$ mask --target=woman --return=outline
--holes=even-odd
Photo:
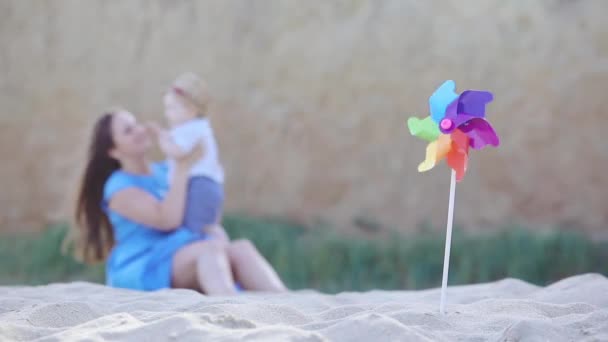
[[[135,117],[125,110],[119,109],[104,114],[96,123],[76,208],[76,220],[80,229],[80,249],[85,260],[89,262],[100,261],[107,257],[106,269],[107,283],[111,286],[143,290],[153,290],[170,287],[196,289],[208,295],[231,295],[237,292],[236,282],[246,290],[259,291],[286,291],[285,287],[273,269],[249,241],[241,240],[230,242],[220,225],[210,230],[207,236],[179,227],[183,219],[189,168],[202,156],[203,147],[197,147],[191,152],[177,159],[170,184],[167,180],[167,168],[165,163],[150,163],[145,155],[152,146],[151,131],[136,121]]]

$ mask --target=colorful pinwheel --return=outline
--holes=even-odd
[[[466,172],[468,159],[469,147],[480,149],[488,145],[499,146],[499,139],[493,128],[485,118],[485,110],[486,104],[492,101],[493,97],[492,93],[486,91],[468,90],[459,95],[455,91],[455,83],[451,80],[447,80],[429,97],[430,115],[424,119],[413,117],[408,119],[408,127],[412,135],[430,142],[426,149],[426,158],[418,167],[419,172],[424,172],[431,169],[447,156],[447,163],[456,173],[456,180],[462,180]]]

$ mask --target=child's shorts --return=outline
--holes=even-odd
[[[186,205],[183,226],[193,231],[200,232],[206,226],[219,222],[222,211],[224,200],[224,192],[223,185],[205,176],[194,176],[190,178],[187,191]]]

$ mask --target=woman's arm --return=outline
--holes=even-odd
[[[176,167],[169,191],[164,199],[160,201],[150,194],[140,189],[133,187],[126,188],[115,193],[111,198],[109,202],[109,208],[127,218],[158,230],[165,231],[171,231],[177,228],[181,223],[183,219],[186,197],[186,193],[188,178],[188,168],[176,166]]]
[[[150,194],[140,189],[133,187],[126,188],[115,193],[108,202],[109,208],[123,216],[152,228],[163,231],[171,231],[176,229],[182,223],[185,209],[187,187],[189,176],[189,171],[193,164],[204,155],[204,151],[202,143],[194,146],[192,150],[175,159],[175,168],[170,188],[163,201],[157,199]]]

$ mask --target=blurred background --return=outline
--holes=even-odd
[[[213,94],[212,116],[227,177],[226,227],[233,237],[251,237],[292,288],[313,288],[329,292],[348,290],[425,288],[440,285],[450,172],[444,164],[425,174],[417,173],[417,164],[424,159],[425,143],[409,135],[406,125],[407,117],[428,115],[428,97],[446,78],[455,80],[459,89],[485,89],[496,94],[487,116],[501,137],[501,147],[472,152],[467,177],[457,186],[454,239],[450,282],[458,284],[517,277],[540,285],[583,272],[608,272],[608,144],[604,138],[608,115],[608,23],[608,0],[549,0],[524,2],[492,0],[426,1],[384,0],[281,1],[223,0],[187,1],[136,0],[116,2],[97,0],[20,1],[0,0],[0,225],[0,284],[33,284],[77,280],[103,282],[103,265],[85,267],[59,250],[69,224],[75,192],[94,120],[109,106],[122,105],[144,120],[163,120],[161,96],[175,75],[192,70],[207,79]]]

